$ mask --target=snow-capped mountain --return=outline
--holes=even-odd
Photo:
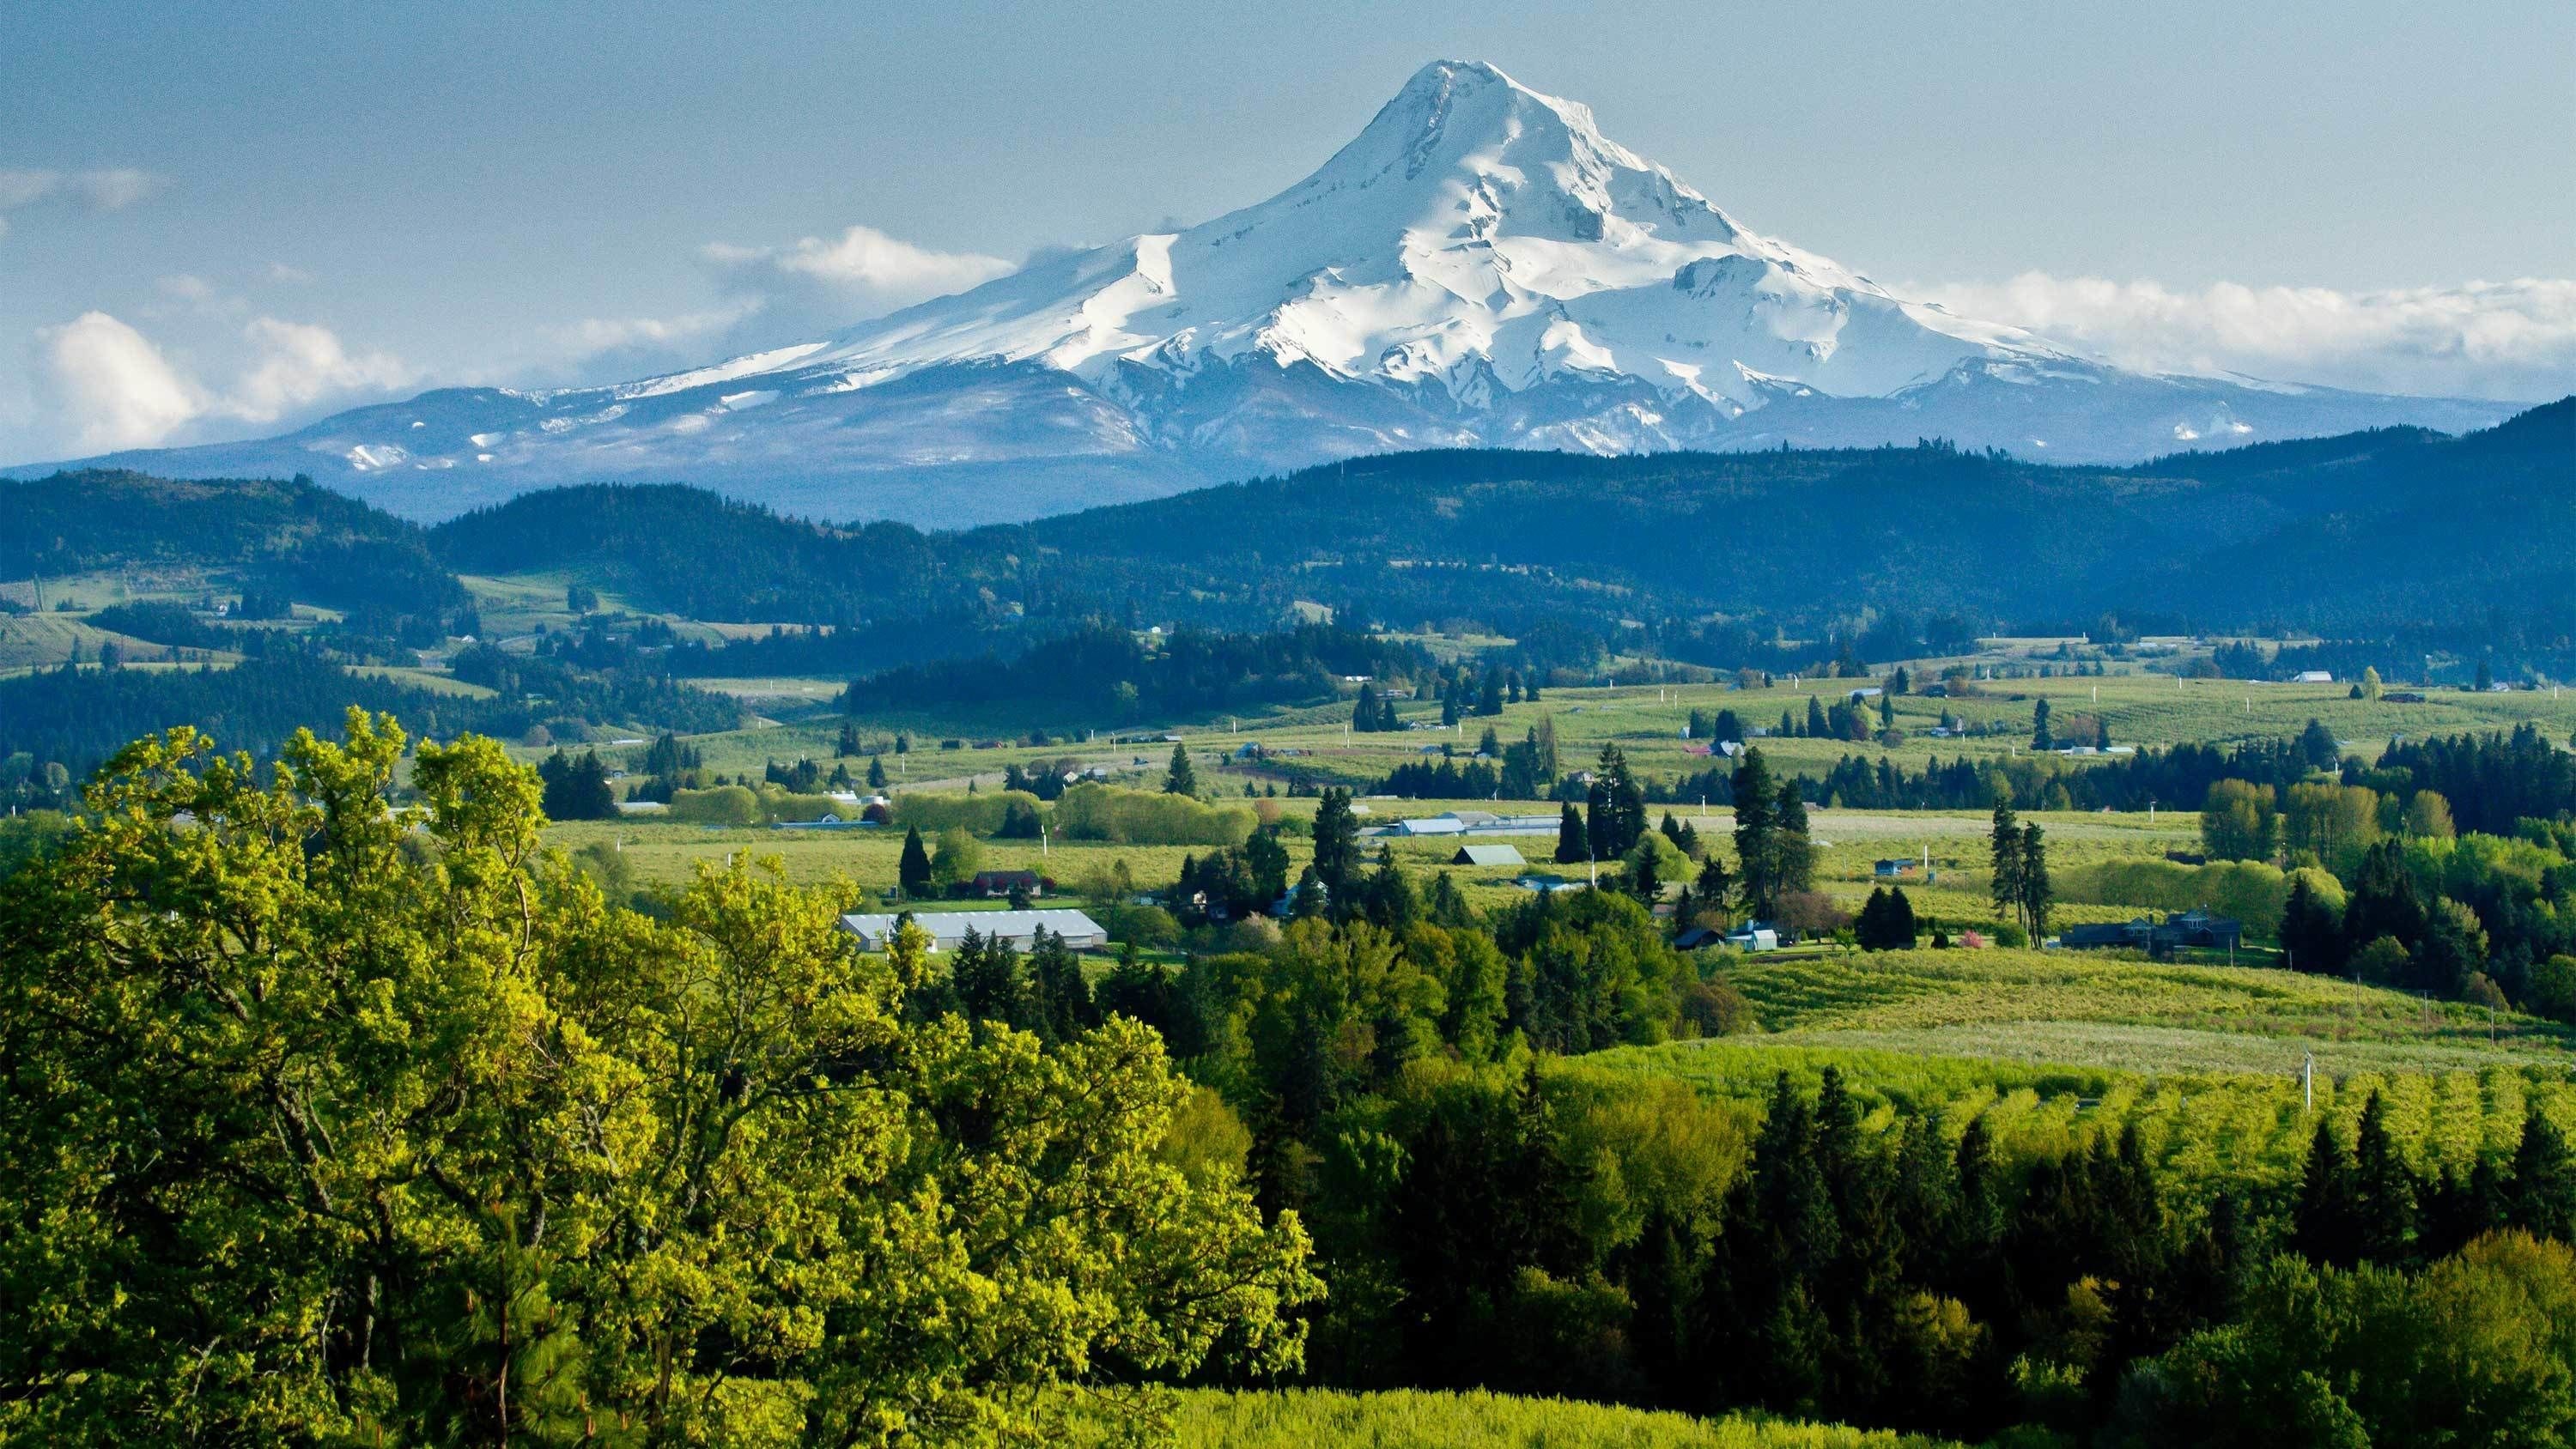
[[[825,338],[621,386],[542,393],[460,388],[341,414],[278,440],[117,455],[102,462],[184,475],[303,472],[403,514],[433,518],[535,487],[596,479],[686,479],[811,515],[957,524],[1034,516],[1364,453],[1434,446],[1515,446],[1605,452],[1903,442],[1930,435],[2064,461],[2123,461],[2179,450],[2409,421],[2453,430],[2495,422],[2504,406],[2358,394],[2237,379],[2137,375],[2079,357],[2029,334],[1901,299],[1835,262],[1749,230],[1681,180],[1603,136],[1586,106],[1534,92],[1490,65],[1439,61],[1420,70],[1351,143],[1287,192],[1193,228],[1051,258],[978,287]]]

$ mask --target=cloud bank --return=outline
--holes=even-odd
[[[2321,288],[2253,287],[2224,282],[2196,290],[2173,290],[2156,283],[2026,272],[2005,282],[1916,287],[1911,294],[1965,316],[2020,325],[2053,341],[2131,369],[2185,373],[2233,373],[2377,392],[2522,401],[2550,400],[2576,390],[2576,280],[2535,279],[2358,293]]]

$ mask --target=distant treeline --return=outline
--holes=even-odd
[[[633,723],[687,731],[720,730],[739,723],[739,710],[730,699],[647,677],[587,675],[484,647],[460,658],[459,677],[503,690],[496,698],[469,698],[351,670],[317,654],[282,650],[229,667],[59,669],[0,681],[0,758],[23,752],[39,763],[60,762],[77,781],[128,741],[182,724],[196,725],[225,748],[271,758],[298,727],[335,732],[350,706],[397,713],[417,735],[444,739],[468,731],[516,739],[534,728]]]
[[[1082,716],[1118,723],[1258,705],[1320,702],[1336,696],[1339,676],[1426,677],[1435,664],[1425,651],[1338,626],[1309,624],[1276,633],[1227,635],[1180,631],[1150,648],[1125,629],[1095,625],[1031,649],[1012,659],[949,660],[901,667],[851,682],[841,698],[846,713],[1008,706],[1026,718]]]

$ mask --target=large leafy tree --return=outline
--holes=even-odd
[[[1294,1218],[1266,1226],[1230,1176],[1187,1178],[1157,1154],[1186,1091],[1150,1030],[1117,1019],[1060,1046],[947,1017],[907,1026],[899,1002],[927,976],[926,937],[906,929],[886,956],[860,955],[834,927],[832,901],[743,866],[700,875],[666,923],[608,907],[583,875],[538,847],[538,781],[483,739],[418,747],[409,804],[392,798],[400,730],[353,713],[345,746],[299,734],[265,775],[185,728],[121,751],[87,792],[96,820],[0,890],[0,1171],[13,1193],[0,1233],[0,1439],[35,1442],[859,1444],[1040,1439],[1098,1385],[1190,1371],[1222,1343],[1252,1368],[1294,1363],[1301,1340],[1286,1311],[1317,1292]]]

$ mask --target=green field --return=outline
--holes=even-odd
[[[1174,1420],[1178,1443],[1188,1449],[1320,1449],[1324,1446],[1376,1446],[1380,1449],[1936,1449],[1948,1441],[1831,1426],[1736,1418],[1717,1420],[1564,1400],[1521,1398],[1482,1392],[1447,1393],[1416,1391],[1361,1393],[1291,1389],[1271,1391],[1184,1390],[1178,1394]]]

